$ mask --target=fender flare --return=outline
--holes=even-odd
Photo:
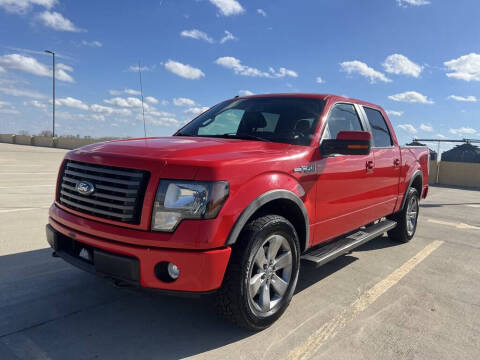
[[[406,202],[407,194],[412,185],[413,181],[418,177],[420,177],[422,182],[422,190],[423,188],[423,172],[422,174],[421,170],[416,170],[412,176],[406,189],[402,202],[400,209],[401,210],[403,210],[404,207]],[[423,194],[419,194],[420,198],[422,195]]]
[[[275,189],[267,192],[254,199],[243,211],[236,221],[226,241],[226,245],[233,245],[237,240],[241,231],[253,214],[261,207],[269,202],[279,199],[288,199],[295,203],[299,208],[303,214],[305,225],[305,240],[304,238],[305,245],[304,249],[308,249],[309,239],[309,219],[307,211],[303,202],[296,194],[290,191],[281,189]]]

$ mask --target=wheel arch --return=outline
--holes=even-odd
[[[295,229],[299,238],[301,252],[305,251],[308,247],[309,241],[309,219],[307,211],[303,202],[296,194],[290,191],[282,189],[275,189],[267,192],[259,196],[248,205],[237,219],[226,241],[226,245],[231,245],[235,244],[242,230],[249,220],[260,214],[270,213],[282,216],[291,222]]]
[[[407,196],[409,189],[413,187],[414,188],[418,191],[419,196],[421,197],[422,192],[423,188],[423,175],[421,171],[422,170],[418,170],[413,173],[413,174],[406,189],[402,202],[400,209],[403,210],[406,203]]]

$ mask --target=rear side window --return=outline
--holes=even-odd
[[[354,106],[351,104],[336,104],[330,113],[328,120],[326,130],[325,128],[323,139],[336,139],[339,132],[344,131],[362,131],[362,128],[360,120]]]
[[[393,145],[393,143],[390,132],[387,125],[385,120],[380,111],[371,108],[363,107],[372,130],[373,142],[374,147],[389,147]]]

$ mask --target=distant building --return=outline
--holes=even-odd
[[[437,159],[437,152],[430,148],[429,147],[430,156],[430,160],[432,160],[436,161]],[[426,146],[426,145],[417,141],[412,141],[412,142],[405,145],[409,146]]]
[[[441,161],[454,162],[480,163],[480,148],[469,143],[464,143],[466,144],[458,145],[452,149],[442,153]]]

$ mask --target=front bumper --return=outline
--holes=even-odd
[[[112,279],[146,288],[174,291],[201,293],[217,289],[221,286],[232,248],[228,247],[219,249],[195,251],[145,247],[128,245],[93,236],[65,226],[51,217],[46,228],[48,242],[58,255],[68,262],[84,270]],[[163,281],[155,274],[155,266],[160,262],[171,262],[177,265],[181,273],[177,280],[170,282]],[[88,254],[87,258],[79,255],[81,249],[85,249],[84,254]]]

